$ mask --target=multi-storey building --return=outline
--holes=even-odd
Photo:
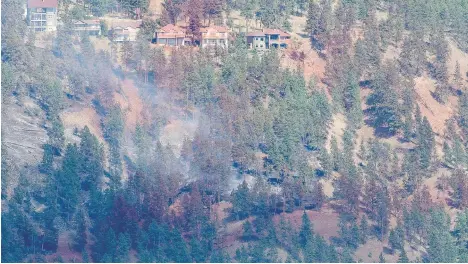
[[[290,45],[290,41],[291,35],[288,33],[278,29],[264,29],[261,31],[247,33],[247,42],[250,48],[261,50],[273,48],[286,48]]]
[[[101,35],[101,27],[100,20],[77,20],[73,22],[74,26],[74,31],[77,32],[85,32],[89,34],[90,35]]]
[[[117,42],[132,41],[136,41],[136,38],[141,26],[141,20],[137,20],[139,21],[114,21],[112,22],[110,27],[111,29],[112,41]]]
[[[29,27],[38,32],[43,31],[57,31],[57,16],[58,0],[28,0],[27,5],[27,15]]]
[[[186,39],[186,34],[185,30],[178,26],[171,24],[169,24],[165,26],[156,31],[154,36],[153,43],[170,46],[184,46],[187,42],[191,42],[190,41],[187,37]]]
[[[218,26],[211,26],[204,28],[200,29],[201,37],[201,47],[205,48],[208,47],[221,47],[226,48],[228,47],[229,39],[229,31],[226,27]]]

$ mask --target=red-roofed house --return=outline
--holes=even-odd
[[[27,16],[30,29],[31,27],[35,31],[56,31],[57,27],[57,16],[58,0],[28,0],[27,5]]]
[[[262,31],[252,32],[247,33],[247,42],[250,48],[258,49],[260,50],[274,48],[286,48],[290,45],[290,41],[291,35],[284,31],[277,29],[263,29]]]
[[[187,43],[185,42],[190,42],[190,40],[186,38],[186,33],[184,29],[178,26],[172,24],[168,24],[155,32],[155,36],[153,42],[157,44],[165,45],[170,46],[183,46]]]
[[[201,45],[203,48],[208,47],[217,47],[215,46],[227,48],[228,46],[229,35],[229,31],[226,27],[218,26],[209,26],[211,27],[202,28],[200,29],[201,37]]]

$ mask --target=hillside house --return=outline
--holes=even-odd
[[[154,38],[152,42],[157,44],[171,46],[183,46],[191,42],[190,39],[186,38],[186,33],[184,29],[178,26],[172,24],[168,24],[155,32]]]
[[[259,50],[263,50],[273,48],[286,48],[290,45],[290,41],[291,35],[284,31],[277,29],[262,29],[262,31],[251,32],[247,34],[247,42],[250,48]]]
[[[100,20],[77,20],[73,22],[74,27],[74,31],[78,33],[85,32],[89,34],[90,35],[94,35],[96,36],[101,35],[101,29]]]
[[[37,32],[48,31],[57,31],[57,18],[58,0],[27,0],[27,20],[30,28]]]
[[[136,41],[136,37],[138,32],[139,32],[141,24],[141,20],[139,21],[113,21],[110,26],[111,35],[112,37],[112,41],[117,42],[132,41]]]
[[[201,47],[205,48],[208,47],[221,47],[226,48],[228,47],[229,37],[229,31],[226,27],[218,26],[211,26],[204,28],[200,29],[201,37]]]

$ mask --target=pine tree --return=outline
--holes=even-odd
[[[389,239],[389,243],[391,246],[393,250],[398,250],[403,251],[404,249],[404,232],[401,226],[401,224],[398,224],[396,228],[391,230],[390,232]]]
[[[464,247],[465,249],[468,244],[468,210],[466,209],[456,214],[457,215],[456,220],[456,224],[454,229],[453,232],[454,235],[457,240],[457,245],[463,249]]]
[[[252,0],[248,0],[244,2],[244,3],[241,7],[240,11],[241,16],[245,17],[246,21],[246,32],[249,32],[249,25],[252,18],[253,20],[255,13],[256,5],[256,1]]]
[[[468,93],[464,93],[459,97],[458,104],[458,122],[463,134],[468,136]]]
[[[326,197],[324,193],[324,190],[323,185],[321,182],[317,181],[313,190],[313,198],[315,202],[317,210],[318,209],[320,209],[323,205],[325,201]]]
[[[201,24],[201,18],[203,14],[203,2],[200,0],[191,0],[187,2],[188,8],[189,26],[188,24],[187,33],[194,35],[193,36],[196,41],[200,41],[200,29],[202,25]]]
[[[453,83],[456,89],[462,86],[462,83],[463,79],[461,75],[460,66],[458,59],[456,62],[455,70],[453,76]]]
[[[421,169],[426,170],[431,166],[432,162],[432,157],[435,144],[434,134],[428,119],[424,117],[422,122],[419,126],[418,131],[418,145],[417,150],[419,155],[420,161]]]
[[[55,187],[57,190],[58,202],[59,210],[63,217],[69,220],[71,216],[75,209],[78,200],[80,188],[80,179],[78,174],[79,158],[78,147],[75,145],[68,144],[66,149],[65,156],[63,161],[61,170],[55,173]]]
[[[85,220],[84,210],[82,209],[77,213],[75,221],[76,229],[74,235],[73,247],[76,251],[81,252],[85,252],[85,248],[87,241],[86,225]]]
[[[126,233],[120,233],[118,236],[115,252],[114,262],[128,262],[129,260],[129,251],[131,248],[131,242],[130,235]],[[108,249],[111,250],[113,249]]]
[[[238,186],[237,190],[233,193],[232,197],[233,201],[232,200],[233,206],[233,212],[236,216],[238,219],[242,219],[246,218],[249,214],[251,206],[250,207],[251,202],[249,192],[249,188],[246,181],[242,181],[244,182],[242,184]]]
[[[321,14],[320,6],[315,2],[317,1],[310,1],[308,10],[306,26],[306,31],[309,32],[312,44],[313,38],[318,34],[319,30],[319,22]]]
[[[409,263],[409,259],[408,258],[405,250],[403,249],[402,248],[398,261],[398,263]]]
[[[340,262],[345,263],[353,263],[355,262],[352,256],[352,250],[350,248],[346,247],[345,246],[341,253],[340,258]]]
[[[404,108],[403,115],[404,118],[403,127],[404,138],[408,141],[411,141],[413,137],[414,129],[414,120],[413,116],[414,106],[414,93],[413,91],[414,87],[414,83],[411,79],[408,84],[405,88],[403,92],[403,102],[402,107]]]
[[[324,175],[325,176],[329,176],[332,171],[333,171],[332,162],[330,156],[325,148],[321,148],[323,149],[320,149],[319,156],[318,158],[320,162]]]
[[[363,120],[363,115],[361,107],[360,90],[359,83],[358,85],[358,80],[352,70],[350,69],[347,74],[347,77],[344,86],[344,107],[348,122],[348,123],[352,129],[359,129]]]
[[[386,261],[384,257],[382,251],[379,256],[379,263],[385,263]]]
[[[360,242],[361,244],[365,244],[369,235],[369,226],[367,218],[364,214],[361,219],[360,226],[359,225],[360,238]]]
[[[243,237],[245,240],[249,240],[253,238],[254,238],[254,231],[251,223],[247,219],[243,225]]]
[[[212,19],[216,19],[220,17],[222,14],[224,3],[224,1],[222,0],[209,0],[204,2],[204,11],[205,17],[208,17],[208,26],[212,25],[211,24]]]
[[[231,259],[231,258],[228,253],[227,253],[223,250],[217,250],[212,253],[210,260],[211,263],[228,263],[232,262]]]
[[[199,240],[192,238],[192,240],[190,242],[190,249],[191,253],[192,261],[199,263],[201,262],[205,262],[206,254],[207,253],[202,246]]]
[[[371,120],[374,127],[387,129],[389,133],[394,134],[402,125],[400,109],[398,97],[393,86],[398,84],[393,81],[397,75],[395,73],[395,66],[392,64],[387,64],[378,71],[375,78],[372,82],[372,94],[367,99],[368,108],[369,112],[372,116]]]
[[[44,144],[43,149],[44,147],[44,151],[42,160],[38,167],[40,172],[46,174],[46,175],[50,175],[53,173],[54,169],[53,165],[54,157],[54,151],[52,146],[48,144]]]
[[[80,172],[83,174],[81,184],[83,189],[86,190],[95,189],[98,185],[104,170],[103,167],[103,159],[104,155],[103,150],[103,146],[99,142],[97,138],[92,134],[86,125],[80,134],[81,139],[79,148],[80,160]]]
[[[312,240],[314,235],[312,230],[313,226],[307,214],[306,215],[306,211],[304,211],[302,217],[302,224],[299,235],[299,242],[300,244],[303,248],[306,247],[307,243]]]
[[[428,241],[428,247],[427,251],[428,255],[428,261],[433,262],[455,262],[456,258],[456,249],[455,242],[450,232],[450,219],[448,215],[442,210],[436,210],[431,213],[431,218],[430,225],[428,230],[429,234]]]
[[[460,168],[467,167],[468,165],[468,155],[467,148],[465,148],[463,143],[461,139],[458,135],[454,135],[453,138],[453,155],[454,163],[455,167]]]
[[[332,162],[332,166],[333,170],[338,171],[342,166],[342,160],[341,151],[339,150],[337,140],[335,136],[332,136],[331,141],[331,148]]]
[[[166,255],[171,258],[174,262],[188,262],[191,260],[190,259],[186,245],[180,233],[177,229],[173,229],[171,232],[170,237],[170,241],[171,241],[170,245],[166,249]]]
[[[52,126],[50,130],[48,131],[49,139],[49,144],[53,149],[55,155],[60,155],[63,147],[65,138],[64,137],[64,127],[62,122],[60,118],[58,117],[57,117],[52,120]]]
[[[83,250],[82,253],[82,262],[84,263],[88,263],[90,262],[89,255],[87,251],[88,250]]]
[[[408,78],[416,77],[421,75],[423,70],[424,64],[426,60],[425,50],[425,46],[422,37],[419,32],[413,32],[406,37],[403,43],[402,49],[399,60],[400,66],[400,70],[403,75]]]
[[[236,250],[235,257],[236,260],[240,263],[245,263],[250,262],[249,259],[249,255],[247,250],[243,245],[241,248]]]
[[[453,166],[454,162],[454,158],[452,150],[450,146],[447,141],[448,140],[444,140],[443,148],[443,152],[444,156],[443,159],[445,163],[449,166]]]
[[[164,6],[163,14],[164,12],[167,16],[167,20],[169,20],[164,24],[176,24],[180,12],[180,8],[177,5],[174,0],[165,0],[162,4],[163,8]]]
[[[307,23],[306,27],[309,31],[312,46],[321,51],[325,50],[330,36],[332,25],[333,14],[331,1],[327,0],[320,0],[320,8],[312,1],[309,5],[309,10]]]
[[[453,199],[455,204],[462,208],[468,207],[468,182],[466,173],[461,169],[456,169],[453,173],[452,177]]]

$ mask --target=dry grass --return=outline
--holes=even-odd
[[[179,157],[185,139],[193,140],[193,138],[197,129],[198,125],[196,122],[190,121],[185,121],[177,119],[175,120],[171,120],[170,123],[165,126],[162,130],[160,136],[160,141],[163,146],[170,146],[176,157]]]
[[[360,246],[356,251],[355,255],[355,259],[356,261],[361,260],[366,263],[372,263],[379,262],[379,255],[385,250],[383,250],[386,243],[378,240],[376,239],[370,239],[372,240],[368,240],[365,244]],[[398,260],[398,255],[394,254],[386,254],[384,253],[383,255],[386,261],[387,262],[391,262],[396,263]]]
[[[104,141],[103,135],[100,124],[100,117],[92,107],[85,107],[77,111],[66,111],[61,114],[61,118],[63,122],[66,129],[70,128],[74,129],[75,127],[81,130],[87,125],[90,131],[90,132],[100,139],[102,141]]]
[[[314,231],[325,238],[325,239],[329,239],[334,236],[338,236],[338,226],[339,218],[339,214],[325,204],[320,211],[316,211],[306,210],[307,215],[313,224]],[[279,223],[280,219],[280,215],[284,216],[287,221],[288,219],[295,228],[299,228],[302,224],[302,220],[303,210],[297,210],[291,213],[283,213],[279,215],[275,215],[274,218],[275,223]]]
[[[111,43],[109,39],[106,37],[102,37],[90,36],[90,40],[92,44],[93,44],[96,51],[100,51],[111,52],[110,43]]]
[[[160,17],[162,13],[163,9],[162,3],[165,2],[162,0],[150,0],[148,10],[151,16],[151,13],[153,16]]]
[[[108,159],[109,147],[107,143],[104,139],[100,123],[100,118],[96,111],[91,107],[89,106],[85,107],[73,107],[64,112],[60,114],[64,127],[65,137],[65,141],[69,143],[79,143],[79,138],[72,134],[75,128],[80,130],[87,126],[92,134],[98,138],[99,142],[103,144],[104,148],[104,166],[108,168],[109,163]]]
[[[70,249],[70,243],[72,242],[71,237],[72,233],[69,231],[63,231],[65,232],[60,232],[58,238],[58,247],[56,253],[47,256],[48,263],[49,262],[56,262],[56,258],[60,256],[63,260],[65,262],[75,263],[78,262],[82,262],[82,258],[81,253],[75,252]]]
[[[465,80],[465,89],[468,84],[466,82],[468,82],[468,78],[465,73],[468,73],[468,54],[459,49],[453,41],[449,41],[450,54],[450,58],[448,61],[448,69],[450,74],[454,74],[457,60],[459,62],[461,74],[464,80]]]
[[[342,142],[342,137],[346,128],[347,124],[346,123],[347,121],[345,116],[341,113],[338,113],[332,116],[332,124],[329,130],[328,138],[327,139],[326,147],[329,151],[331,148],[331,142],[332,136],[335,136],[337,140],[338,146],[341,146]]]
[[[119,103],[121,107],[126,113],[125,123],[127,127],[133,132],[137,123],[142,121],[141,118],[141,112],[142,114],[144,104],[139,94],[138,88],[135,85],[134,81],[130,79],[124,79],[121,84],[122,89],[121,89],[120,93],[114,93],[114,100]]]

